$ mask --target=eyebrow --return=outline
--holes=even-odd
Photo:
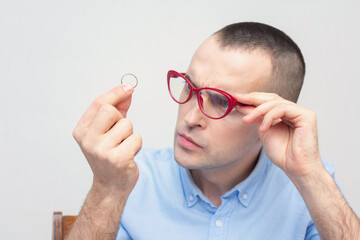
[[[198,89],[199,88],[191,79],[189,75],[185,73],[185,75],[184,75],[187,80],[196,88]]]

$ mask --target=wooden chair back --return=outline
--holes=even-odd
[[[76,219],[77,216],[71,216],[65,215],[63,216],[62,212],[54,212],[53,215],[53,223],[52,240],[64,240],[72,225]]]

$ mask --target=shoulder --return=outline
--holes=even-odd
[[[139,170],[139,178],[137,183],[133,192],[137,192],[152,191],[152,189],[157,189],[157,191],[163,190],[167,191],[175,186],[179,185],[180,180],[179,171],[179,166],[174,159],[173,153],[173,149],[169,148],[159,149],[145,149],[147,148],[141,150],[135,158],[135,162],[137,163]]]
[[[164,149],[142,149],[135,158],[137,164],[139,169],[139,178],[133,190],[130,195],[125,208],[123,221],[129,220],[128,216],[136,214],[144,214],[144,208],[152,211],[156,208],[157,204],[161,204],[158,206],[162,206],[173,197],[178,195],[183,191],[179,191],[182,187],[181,183],[179,166],[174,159],[173,154],[173,150],[169,148]]]
[[[156,175],[161,175],[166,174],[166,172],[173,168],[176,168],[176,163],[173,156],[173,149],[169,148],[159,149],[151,149],[143,148],[138,154],[135,158],[135,161],[139,167],[140,177],[148,177]]]
[[[146,163],[153,162],[167,162],[171,159],[173,158],[173,149],[171,148],[156,149],[142,148],[135,158],[135,161],[139,162],[141,164],[142,162]]]

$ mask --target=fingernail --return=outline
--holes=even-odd
[[[129,84],[125,84],[124,86],[123,84],[123,89],[127,92],[131,91],[133,87],[131,87],[133,86]]]

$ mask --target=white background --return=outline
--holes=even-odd
[[[322,156],[335,164],[337,178],[348,200],[355,211],[360,214],[360,158],[358,154],[360,129],[359,119],[360,31],[360,1],[280,1],[242,1],[238,0],[212,1],[169,0],[143,1],[83,1],[75,0],[57,1],[53,0],[11,1],[0,0],[0,216],[0,239],[51,239],[52,211],[60,210],[67,214],[77,214],[91,184],[92,174],[85,159],[72,137],[72,130],[87,107],[96,96],[119,84],[122,75],[130,71],[139,77],[139,85],[135,91],[129,117],[133,122],[135,130],[142,135],[144,147],[171,147],[177,110],[177,106],[169,97],[166,86],[166,74],[168,69],[186,70],[193,53],[202,41],[215,31],[228,24],[241,21],[260,21],[277,27],[284,31],[296,41],[302,50],[307,63],[307,74],[299,103],[318,112],[320,146]]]

